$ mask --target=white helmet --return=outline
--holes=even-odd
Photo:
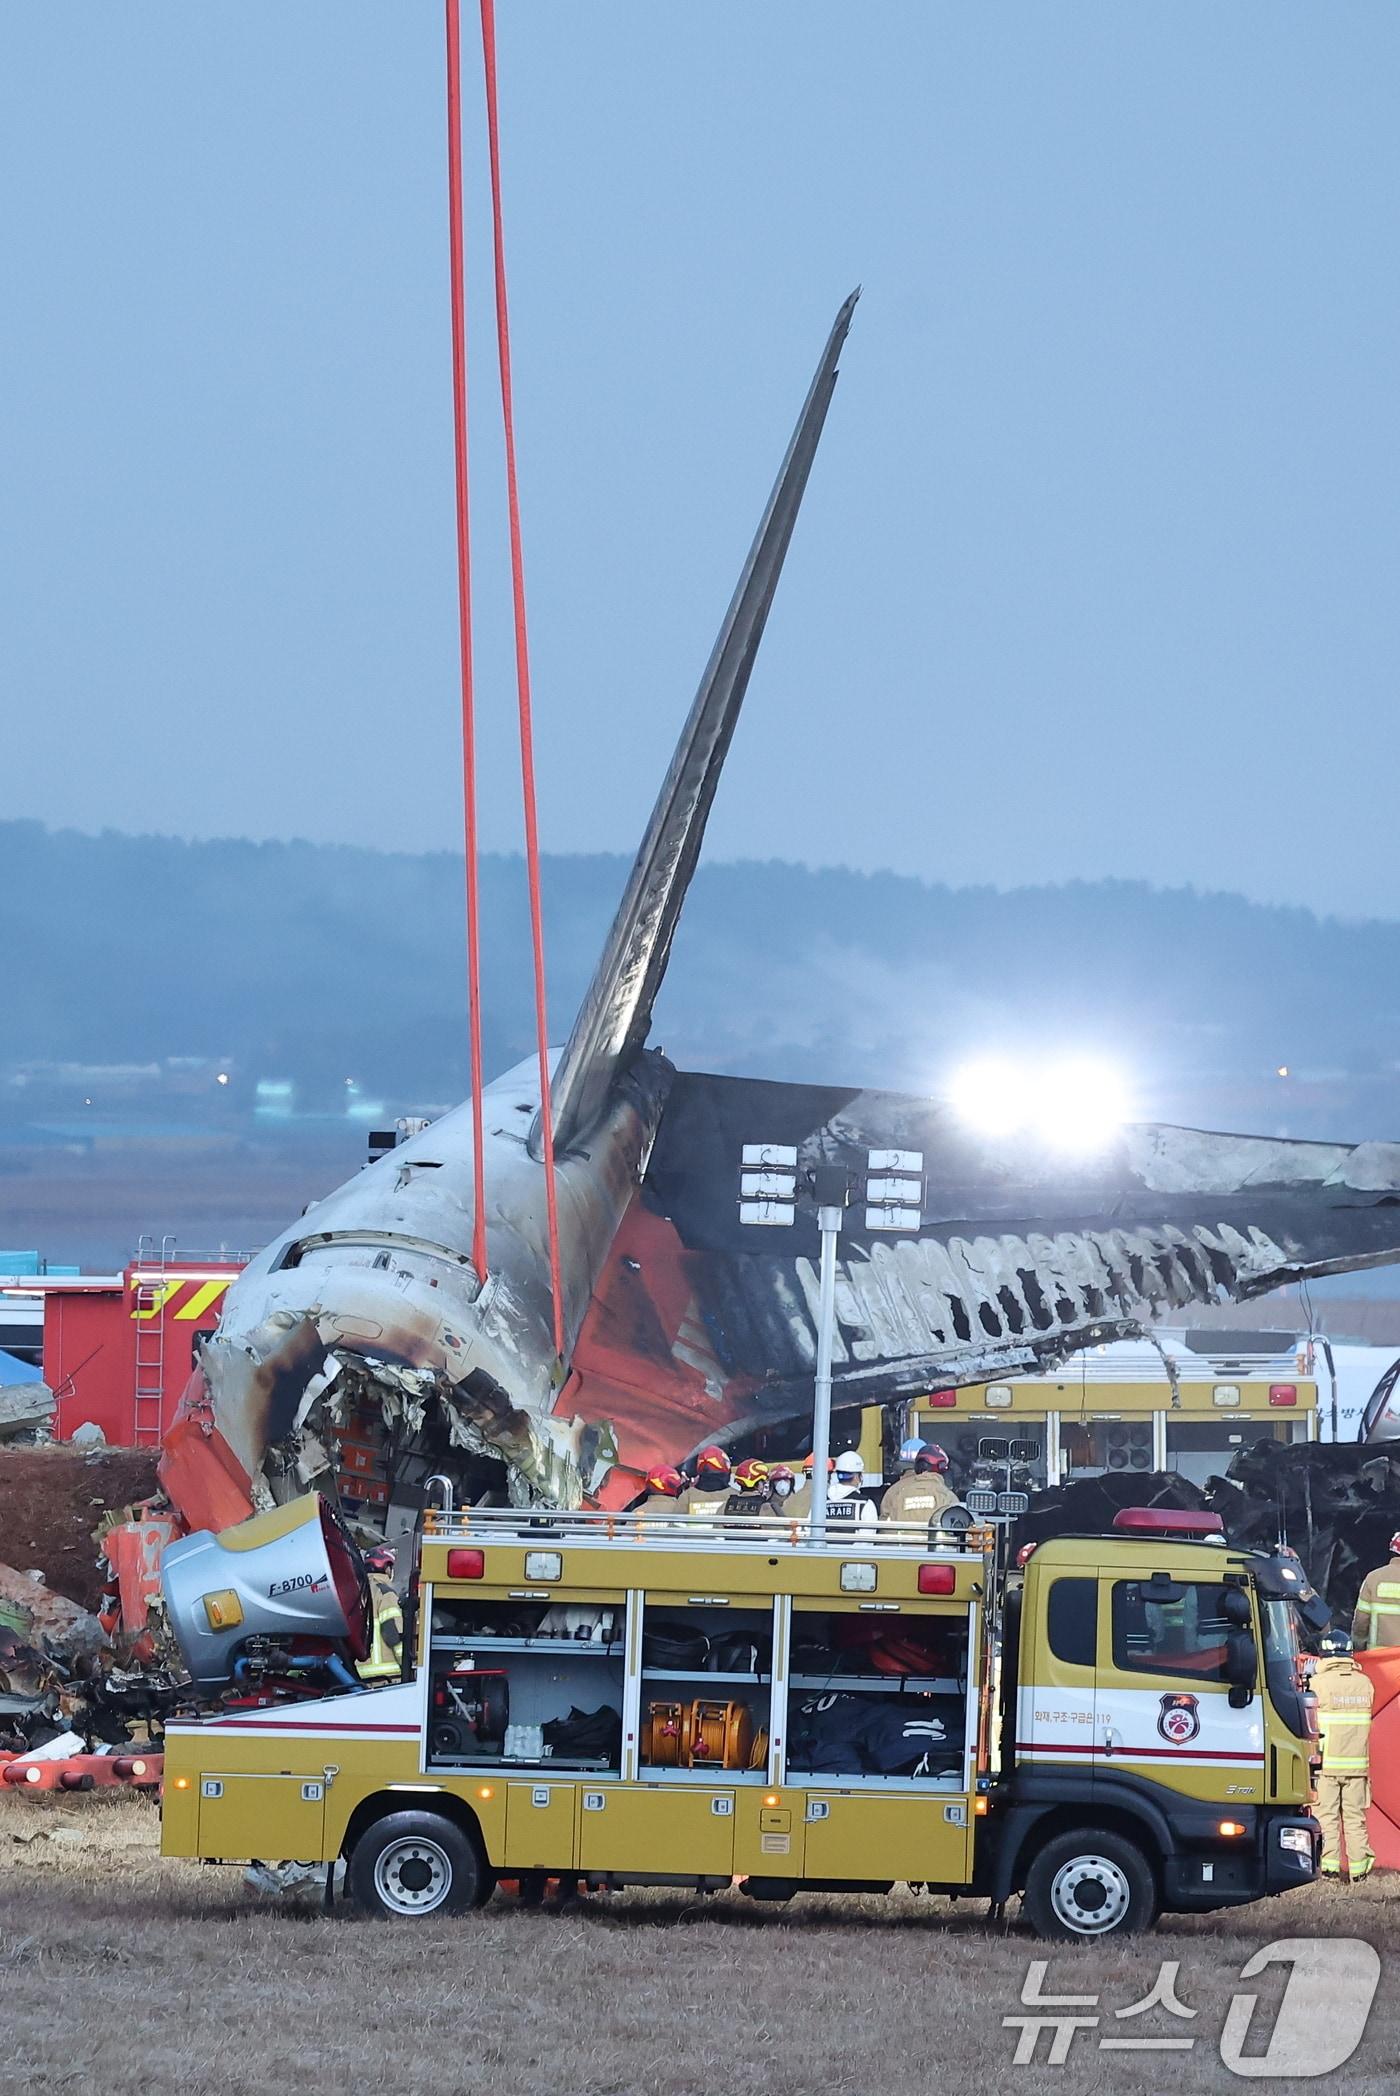
[[[864,1476],[864,1465],[860,1456],[855,1450],[845,1450],[835,1458],[835,1470],[838,1475],[849,1478]]]

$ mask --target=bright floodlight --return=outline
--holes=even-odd
[[[949,1099],[957,1115],[970,1126],[989,1136],[1008,1135],[1026,1122],[1030,1103],[1026,1075],[1007,1061],[985,1060],[967,1065],[955,1073],[948,1088]]]
[[[967,1065],[955,1073],[947,1091],[954,1112],[967,1126],[992,1139],[1019,1135],[1057,1150],[1085,1154],[1103,1148],[1127,1118],[1127,1095],[1121,1075],[1110,1066],[1091,1059],[1071,1059],[1041,1066],[989,1059]]]
[[[1127,1117],[1127,1098],[1121,1076],[1109,1066],[1088,1059],[1053,1065],[1043,1073],[1036,1088],[1039,1095],[1035,1103],[1034,1125],[1044,1140],[1054,1148],[1082,1153],[1099,1149],[1112,1138]]]

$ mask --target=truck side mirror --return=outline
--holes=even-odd
[[[1233,1629],[1239,1630],[1252,1628],[1252,1614],[1247,1592],[1237,1588],[1227,1588],[1224,1592],[1221,1607],[1221,1614],[1227,1624]]]
[[[1232,1708],[1245,1708],[1252,1698],[1257,1680],[1258,1666],[1258,1649],[1252,1630],[1237,1629],[1229,1631],[1226,1641],[1224,1676],[1230,1687],[1230,1704]]]

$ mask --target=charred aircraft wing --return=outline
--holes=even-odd
[[[606,1107],[613,1080],[644,1045],[682,904],[696,866],[714,794],[735,727],[835,386],[838,363],[859,291],[848,297],[836,317],[783,462],[647,827],[605,947],[551,1084],[556,1149],[562,1153],[584,1142]],[[531,1131],[531,1149],[538,1155],[539,1121]]]
[[[816,1345],[818,1237],[810,1207],[790,1228],[741,1225],[737,1197],[742,1145],[759,1141],[796,1147],[801,1174],[823,1165],[843,1166],[854,1193],[838,1266],[835,1402],[868,1403],[1027,1369],[1101,1340],[1124,1336],[1189,1302],[1248,1298],[1288,1281],[1400,1260],[1400,1144],[1347,1145],[1216,1134],[1162,1125],[1129,1125],[1100,1155],[1075,1161],[1019,1142],[992,1142],[971,1133],[945,1105],[902,1095],[678,1073],[671,1083],[639,1196],[623,1225],[576,1347],[576,1379],[563,1398],[577,1416],[612,1418],[625,1459],[643,1400],[668,1411],[672,1452],[683,1420],[692,1444],[720,1429],[735,1435],[772,1419],[809,1414]],[[918,1232],[891,1234],[868,1228],[861,1195],[871,1149],[923,1152],[927,1188]],[[652,1435],[640,1431],[634,1445],[646,1457]]]

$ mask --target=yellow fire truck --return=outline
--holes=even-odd
[[[166,1728],[163,1852],[212,1860],[346,1860],[348,1893],[360,1909],[404,1917],[479,1907],[505,1877],[536,1898],[549,1877],[604,1887],[673,1885],[784,1901],[802,1890],[872,1892],[903,1882],[1002,1904],[1017,1892],[1040,1935],[1089,1939],[1150,1926],[1158,1912],[1223,1908],[1311,1881],[1319,1836],[1308,1809],[1315,1727],[1299,1671],[1300,1638],[1327,1618],[1294,1558],[1224,1548],[1207,1517],[1129,1510],[1112,1535],[1060,1539],[1037,1548],[1022,1572],[1001,1569],[993,1531],[829,1530],[825,1539],[781,1521],[474,1510],[426,1516],[411,1603],[412,1678],[296,1702],[254,1697]],[[294,1623],[364,1635],[363,1615],[327,1510],[312,1496],[223,1534],[189,1537],[166,1554],[166,1604],[196,1681],[242,1680],[268,1637],[288,1643]]]
[[[1264,1438],[1284,1445],[1316,1439],[1324,1423],[1317,1364],[1308,1345],[1284,1334],[1170,1331],[1159,1334],[1161,1350],[1130,1340],[1087,1349],[1056,1372],[928,1393],[884,1431],[895,1446],[906,1431],[946,1448],[955,1484],[964,1488],[990,1453],[1000,1475],[1009,1461],[1022,1488],[1032,1490],[1101,1475],[1171,1473],[1203,1485],[1212,1474],[1223,1474],[1235,1452]],[[1169,1377],[1162,1351],[1170,1355],[1173,1373]]]

